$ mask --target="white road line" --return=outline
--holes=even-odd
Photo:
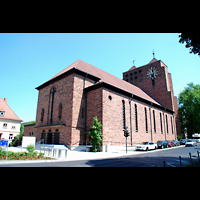
[[[165,163],[173,167],[177,167],[169,163]]]

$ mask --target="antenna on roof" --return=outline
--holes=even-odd
[[[153,49],[153,58],[155,58],[155,54]]]

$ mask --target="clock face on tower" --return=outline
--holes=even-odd
[[[154,80],[157,76],[158,75],[158,71],[157,68],[153,67],[149,68],[151,69],[148,69],[146,74],[148,79]]]

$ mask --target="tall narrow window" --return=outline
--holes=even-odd
[[[126,125],[125,114],[125,102],[126,101],[122,100],[122,106],[123,120],[123,128],[124,130]]]
[[[167,134],[169,134],[168,129],[168,118],[166,114],[166,124],[167,130]]]
[[[138,122],[137,109],[137,105],[135,103],[135,127],[137,133],[138,131]]]
[[[153,115],[154,127],[154,131],[156,134],[156,126],[155,115],[155,111],[153,109]]]
[[[148,133],[148,128],[147,115],[147,110],[145,106],[145,121],[146,129],[146,133]]]
[[[160,112],[160,122],[161,130],[161,134],[163,134],[163,130],[162,119],[162,114]]]
[[[171,115],[171,121],[172,133],[173,135],[173,120]]]
[[[41,122],[43,122],[44,116],[44,109],[42,109],[41,114]]]
[[[58,116],[59,120],[61,119],[62,115],[62,103],[59,104],[58,112]]]

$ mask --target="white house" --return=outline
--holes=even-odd
[[[7,98],[2,99],[1,97],[0,100],[0,140],[4,140],[3,139],[10,141],[8,142],[10,143],[14,137],[20,133],[20,128],[22,120],[18,117],[8,105],[7,102]]]

